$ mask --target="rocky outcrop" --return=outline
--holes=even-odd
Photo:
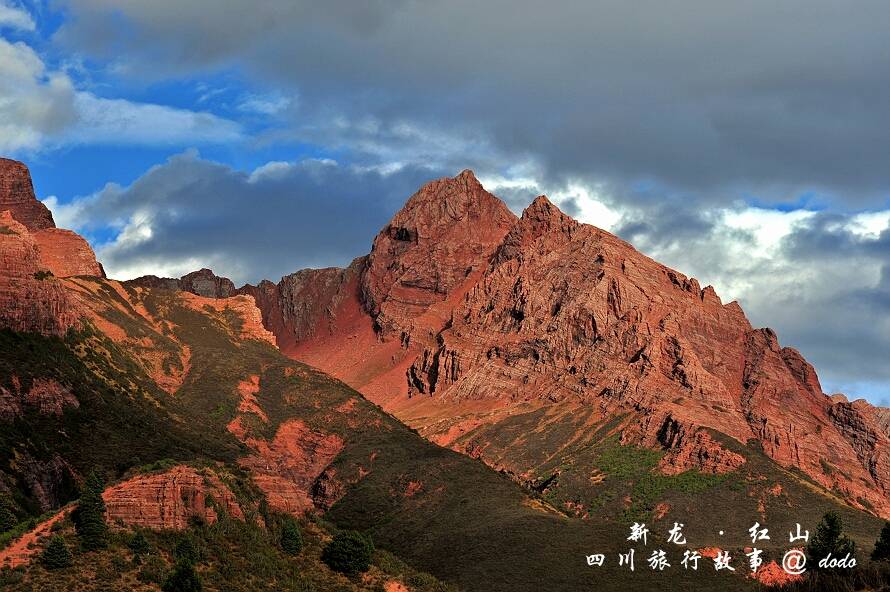
[[[107,489],[103,494],[107,510],[106,518],[109,523],[132,527],[137,526],[156,530],[171,529],[181,530],[187,528],[192,520],[199,520],[209,524],[216,523],[222,512],[239,520],[244,520],[242,509],[233,493],[211,469],[199,471],[191,467],[182,465],[158,474],[140,475]]]
[[[622,432],[622,443],[627,444],[639,445],[666,451],[658,466],[664,474],[678,474],[691,469],[712,474],[723,474],[737,469],[746,462],[744,457],[723,447],[705,430],[693,423],[686,423],[674,417],[670,412],[659,414],[649,414]]]
[[[81,275],[104,277],[104,272],[88,242],[74,232],[56,228],[49,210],[36,199],[28,170],[22,163],[0,158],[0,326],[22,331],[56,335],[61,335],[77,323],[81,313],[59,283],[58,278]]]
[[[170,278],[163,278],[151,275],[143,276],[124,282],[125,285],[154,289],[159,289],[173,291],[182,291],[209,298],[227,298],[237,294],[235,286],[230,279],[216,275],[209,269],[205,268],[185,275],[178,279]]]
[[[11,390],[0,386],[0,421],[4,420],[8,421],[21,416],[29,408],[41,414],[61,416],[68,407],[76,409],[80,406],[79,402],[70,390],[52,378],[34,378],[27,392],[23,389],[18,377],[12,376]]]
[[[256,286],[248,284],[238,289],[238,293],[252,296],[262,312],[264,325],[275,334],[280,348],[286,351],[298,344],[314,338],[335,334],[338,311],[345,299],[352,295],[349,287],[364,268],[365,262],[362,257],[346,268],[305,269],[282,278],[277,285],[265,280]]]
[[[36,332],[48,335],[64,335],[67,330],[77,324],[80,314],[76,306],[52,272],[42,262],[38,243],[25,226],[14,219],[10,211],[1,211],[0,216],[0,327],[25,332]]]
[[[244,442],[253,450],[253,454],[238,461],[246,468],[250,470],[257,485],[265,494],[269,505],[276,510],[296,515],[300,515],[317,507],[328,509],[346,490],[336,477],[336,473],[330,465],[345,446],[341,437],[335,434],[326,434],[310,428],[301,420],[289,420],[282,424],[271,441],[250,437],[245,437]]]
[[[52,228],[35,232],[33,235],[38,245],[41,264],[57,277],[82,276],[88,276],[105,277],[105,273],[88,242],[81,236],[69,230]]]
[[[269,342],[273,347],[276,343],[274,334],[267,330],[263,325],[262,316],[253,299],[247,296],[235,296],[230,298],[218,299],[199,296],[186,292],[181,294],[179,301],[183,304],[206,313],[213,313],[219,315],[220,323],[231,331],[233,338],[241,340],[255,340]],[[225,316],[229,314],[234,314],[238,321],[232,324]]]
[[[77,474],[64,458],[57,453],[45,459],[38,459],[25,452],[17,454],[12,468],[19,475],[25,486],[25,493],[37,502],[42,513],[58,507],[65,501],[69,499],[76,490]]]
[[[29,170],[23,163],[5,158],[0,158],[0,211],[8,210],[17,221],[30,231],[35,231],[55,227],[51,213],[47,207],[36,199]]]

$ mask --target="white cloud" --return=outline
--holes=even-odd
[[[0,151],[11,152],[21,149],[38,148],[48,136],[58,133],[76,120],[73,105],[75,91],[69,78],[63,74],[47,72],[43,60],[25,43],[11,43],[0,37]]]
[[[197,112],[160,105],[97,97],[94,93],[77,89],[72,79],[65,72],[49,70],[39,55],[24,42],[12,43],[0,37],[0,152],[7,153],[38,150],[50,146],[91,143],[104,144],[194,144],[227,142],[239,139],[242,133],[238,123],[204,112]]]
[[[78,122],[67,135],[70,143],[125,143],[148,144],[192,144],[226,142],[236,140],[242,136],[239,124],[206,112],[198,112],[147,103],[137,103],[120,99],[104,99],[87,92],[78,92],[75,97],[74,105],[78,116]]]
[[[847,230],[865,239],[873,240],[879,238],[882,232],[890,228],[890,210],[868,212],[857,214],[851,218],[845,228]]]
[[[0,28],[7,27],[20,30],[29,31],[33,31],[36,26],[31,14],[23,8],[14,4],[7,0],[0,0]]]
[[[288,97],[275,93],[271,94],[249,94],[243,97],[239,103],[238,108],[243,111],[261,114],[262,115],[275,115],[285,110],[291,105],[291,101]]]

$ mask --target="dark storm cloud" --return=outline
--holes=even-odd
[[[826,0],[721,3],[699,0],[621,2],[616,0],[558,2],[397,0],[305,2],[289,0],[203,2],[199,0],[59,0],[70,16],[56,37],[76,51],[111,62],[114,71],[139,81],[226,71],[291,99],[280,129],[265,132],[258,142],[297,140],[345,151],[353,163],[419,163],[437,171],[409,166],[390,176],[307,163],[252,183],[246,174],[192,157],[177,157],[123,191],[107,190],[95,203],[95,219],[137,219],[144,207],[153,213],[151,239],[120,242],[102,254],[124,268],[176,260],[225,261],[243,279],[273,278],[303,266],[341,263],[367,251],[373,234],[423,181],[469,167],[493,178],[534,180],[527,186],[497,190],[517,214],[544,186],[552,192],[583,184],[623,217],[614,229],[649,255],[736,293],[755,325],[776,327],[783,345],[797,346],[817,366],[824,381],[865,394],[890,395],[890,317],[890,231],[869,240],[848,230],[852,210],[886,208],[890,194],[890,43],[890,9],[883,0],[843,3]],[[795,202],[806,193],[828,210],[798,225],[774,251],[760,255],[754,230],[725,224],[721,214],[739,209],[739,199],[759,203]],[[571,215],[583,211],[583,200],[564,197],[560,203]]]
[[[398,1],[355,2],[229,1],[210,7],[200,0],[66,0],[72,19],[58,35],[74,48],[110,58],[126,55],[134,75],[190,74],[200,70],[234,67],[256,80],[289,89],[300,98],[294,121],[296,133],[319,132],[320,138],[344,131],[342,118],[369,133],[362,122],[373,121],[379,134],[405,123],[431,135],[485,136],[481,148],[464,147],[465,167],[497,154],[504,164],[529,157],[552,179],[572,177],[624,183],[645,177],[688,191],[695,199],[721,201],[741,190],[783,199],[807,188],[828,192],[859,203],[885,201],[890,185],[888,124],[890,119],[890,46],[886,42],[890,13],[885,2],[874,0],[850,4],[821,0],[776,3],[763,0],[726,4],[702,0],[623,2],[617,0],[542,2]]]
[[[407,168],[388,175],[316,161],[271,165],[249,175],[186,152],[152,169],[126,189],[110,186],[79,203],[78,218],[92,222],[81,227],[118,223],[125,229],[115,243],[100,249],[100,256],[112,276],[132,270],[147,274],[179,265],[210,266],[238,282],[274,279],[301,268],[341,265],[369,251],[373,237],[403,203],[423,182],[440,175],[429,169]]]

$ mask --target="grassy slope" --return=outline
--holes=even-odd
[[[253,523],[225,518],[214,525],[194,525],[184,532],[159,532],[143,531],[152,549],[148,555],[136,559],[127,545],[133,533],[120,530],[113,532],[108,548],[98,552],[81,552],[70,519],[59,523],[51,533],[64,536],[73,557],[73,566],[49,571],[37,562],[27,569],[0,570],[0,589],[11,592],[62,590],[73,592],[125,591],[142,592],[156,591],[175,563],[175,549],[178,542],[187,536],[201,555],[197,567],[205,590],[232,592],[384,592],[387,583],[397,581],[411,585],[418,592],[455,592],[451,588],[429,575],[411,568],[390,553],[380,550],[375,552],[371,570],[365,576],[350,578],[329,570],[320,559],[323,547],[330,538],[330,526],[309,521],[302,526],[304,548],[296,558],[283,553],[277,544],[276,533]]]
[[[649,571],[644,558],[657,545],[657,536],[637,551],[637,569],[633,574],[615,565],[617,551],[626,549],[628,509],[623,497],[632,494],[631,510],[646,515],[657,500],[668,500],[685,515],[689,542],[698,548],[713,543],[721,521],[747,525],[750,493],[759,485],[761,472],[769,473],[767,481],[781,479],[788,497],[767,500],[768,524],[780,532],[794,513],[782,505],[787,502],[814,515],[833,502],[806,487],[755,451],[746,451],[757,470],[749,482],[744,472],[718,481],[693,475],[666,481],[649,471],[655,459],[650,453],[618,447],[605,437],[561,472],[561,496],[574,496],[571,475],[582,476],[597,466],[613,473],[600,483],[601,504],[593,505],[589,521],[570,517],[549,504],[560,499],[537,499],[509,478],[471,459],[431,444],[343,384],[283,356],[269,344],[235,339],[241,320],[231,314],[196,311],[177,305],[171,296],[159,293],[141,297],[148,311],[173,321],[176,339],[192,348],[191,370],[181,389],[172,397],[154,390],[126,353],[91,335],[71,335],[67,341],[5,334],[1,359],[12,354],[34,376],[49,374],[75,386],[81,409],[68,411],[62,419],[28,417],[17,437],[36,421],[41,427],[38,437],[29,440],[5,439],[1,452],[8,460],[12,448],[26,446],[34,454],[60,450],[78,472],[98,463],[112,476],[120,476],[136,455],[142,463],[165,458],[230,462],[244,448],[224,430],[237,406],[236,384],[253,373],[261,377],[257,399],[270,418],[270,426],[256,426],[271,437],[280,422],[297,417],[316,430],[339,434],[347,445],[335,462],[338,477],[351,484],[346,494],[324,517],[336,526],[369,530],[378,546],[396,553],[416,567],[469,590],[497,591],[580,590],[596,586],[599,590],[747,589],[752,585],[738,577],[717,573],[707,564],[695,574],[678,568],[680,552],[668,549],[674,568],[661,574]],[[112,389],[76,362],[104,352],[123,375],[111,377],[118,386],[130,379],[145,389],[141,396],[120,387]],[[847,513],[863,537],[878,530],[877,522],[860,513]],[[607,552],[606,567],[587,568],[584,554]],[[149,331],[135,315],[117,322],[135,324],[127,332]],[[3,368],[2,381],[13,368],[21,376],[23,370],[14,364]],[[745,544],[744,532],[732,534],[739,548]],[[336,410],[348,401],[355,401],[350,412]],[[88,422],[92,428],[71,432],[80,422]],[[34,352],[19,356],[25,342]],[[411,482],[416,483],[414,495],[405,495]],[[513,430],[532,430],[520,421]],[[656,525],[663,535],[668,525]],[[82,352],[72,360],[70,351]]]

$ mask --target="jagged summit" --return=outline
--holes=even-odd
[[[389,331],[405,331],[410,324],[409,319],[418,316],[430,305],[444,300],[474,272],[487,266],[489,258],[517,218],[500,199],[485,190],[470,169],[455,177],[438,179],[425,185],[415,193],[375,238],[362,283],[363,300],[369,312],[377,318],[379,326]]]

